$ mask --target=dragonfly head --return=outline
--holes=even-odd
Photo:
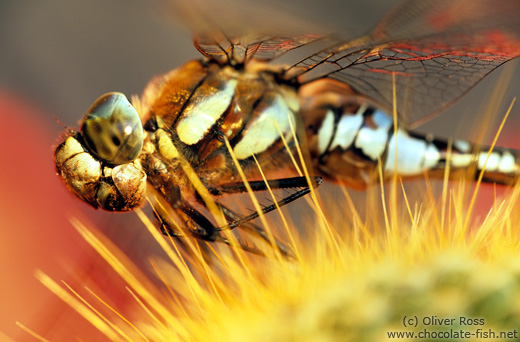
[[[55,154],[56,169],[66,185],[73,194],[95,208],[100,208],[111,211],[125,211],[132,210],[141,205],[145,198],[146,186],[146,174],[143,170],[140,162],[137,158],[141,151],[143,144],[143,129],[139,115],[122,93],[108,93],[96,100],[86,113],[80,132],[75,132],[57,147]]]

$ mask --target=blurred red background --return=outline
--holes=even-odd
[[[78,204],[72,197],[56,188],[62,186],[54,171],[51,146],[55,138],[50,135],[49,122],[43,121],[40,111],[14,95],[1,91],[0,96],[0,112],[3,113],[0,128],[0,159],[2,163],[0,170],[1,187],[0,206],[1,227],[0,232],[0,268],[1,272],[0,293],[0,332],[20,340],[34,340],[15,325],[16,320],[50,338],[56,335],[65,325],[60,326],[62,319],[73,320],[80,336],[84,330],[93,330],[69,308],[62,303],[34,277],[35,269],[40,269],[57,280],[70,278],[67,269],[74,265],[87,265],[88,261],[93,255],[69,223],[68,216],[77,210]],[[88,337],[96,336],[87,332]]]

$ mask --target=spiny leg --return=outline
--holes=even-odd
[[[194,223],[198,226],[197,230],[190,229],[190,232],[196,237],[203,240],[211,242],[219,242],[224,243],[230,246],[235,245],[226,238],[221,236],[217,227],[212,224],[206,217],[197,210],[186,203],[181,209],[188,217],[192,219]],[[256,248],[252,246],[245,244],[237,238],[238,246],[242,249],[248,252],[259,255],[264,256],[266,255],[263,252]]]
[[[290,195],[285,197],[273,204],[262,208],[262,214],[266,214],[276,209],[294,201],[310,193],[311,189],[305,177],[298,177],[294,178],[290,178],[274,180],[268,180],[267,182],[261,181],[249,182],[255,187],[253,191],[264,191],[268,189],[268,186],[273,189],[283,189],[290,188],[301,187],[304,188]],[[219,194],[228,193],[247,192],[247,189],[243,183],[230,183],[222,185],[218,188],[212,189],[218,191]],[[240,219],[236,219],[224,227],[217,228],[217,230],[226,230],[235,228],[260,216],[259,212],[254,212]],[[322,183],[322,177],[314,177],[314,186],[317,187]]]
[[[263,181],[252,181],[248,182],[253,192],[260,191],[265,191],[269,188],[274,189],[301,188],[309,188],[309,184],[305,177],[295,177],[291,178],[286,178]],[[223,184],[217,187],[208,187],[208,189],[213,195],[217,195],[248,192],[248,190],[243,182],[235,182],[233,183],[229,183]],[[312,185],[310,186],[317,187],[322,183],[322,178],[318,176],[311,178]]]
[[[255,233],[268,243],[271,243],[271,240],[265,230],[257,226],[250,222],[244,222],[239,226],[244,229],[251,231]],[[228,221],[235,222],[240,220],[240,216],[235,212],[221,204],[217,202],[217,204],[222,211]],[[278,249],[283,256],[287,257],[294,258],[295,256],[290,247],[289,247],[277,239],[273,237],[275,243]]]
[[[263,181],[258,181],[248,182],[253,191],[264,191],[269,188],[273,189],[304,188],[292,194],[285,197],[273,204],[262,208],[262,213],[266,214],[272,211],[296,200],[312,191],[305,177],[295,177],[282,179]],[[242,218],[236,213],[219,203],[217,203],[228,220],[233,220],[225,226],[217,228],[217,230],[226,230],[235,228],[239,226],[254,232],[270,244],[271,240],[265,230],[249,222],[250,221],[260,216],[259,212],[255,212]],[[215,194],[247,192],[246,184],[237,182],[222,185],[218,188],[209,189]],[[293,253],[288,246],[275,239],[275,243],[282,254],[287,257],[294,257]],[[312,186],[316,187],[320,185],[322,181],[322,177],[314,177]]]

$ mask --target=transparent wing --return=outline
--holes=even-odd
[[[196,37],[194,41],[195,46],[201,53],[207,57],[217,61],[222,64],[228,64],[244,63],[252,59],[266,61],[274,59],[289,51],[306,45],[319,39],[321,36],[313,35],[305,35],[285,37],[281,36],[273,37],[274,36],[252,35],[231,38],[215,30],[211,35]]]
[[[188,1],[176,0],[169,0],[167,12],[175,15],[175,21],[181,21],[195,36],[194,43],[197,49],[205,56],[222,64],[240,64],[252,59],[268,61],[278,57],[288,51],[305,45],[319,38],[319,35],[307,35],[306,32],[321,32],[320,28],[313,26],[289,13],[279,10],[274,10],[256,1],[230,0],[223,1],[217,0],[192,0]]]
[[[348,42],[339,42],[304,59],[285,70],[285,77],[306,83],[319,78],[328,77],[347,83],[357,91],[390,108],[392,104],[392,78],[395,77],[398,110],[401,120],[408,124],[415,123],[443,110],[467,91],[491,71],[505,62],[520,55],[520,0],[494,1],[483,0],[411,1],[402,3],[385,16],[370,35]]]

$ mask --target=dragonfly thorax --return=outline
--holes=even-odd
[[[175,142],[179,144],[180,149],[195,149],[203,159],[217,148],[223,146],[223,138],[227,139],[233,147],[233,151],[238,159],[247,159],[253,155],[262,153],[269,149],[281,134],[290,135],[290,123],[294,121],[294,115],[298,110],[298,100],[296,92],[293,88],[278,84],[272,72],[263,72],[257,68],[253,71],[242,69],[236,71],[233,67],[193,60],[159,80],[155,80],[148,88],[156,88],[160,84],[159,96],[145,101],[152,103],[145,117],[150,117],[157,122],[157,127],[167,130],[173,134]]]
[[[155,150],[155,155],[149,154],[149,162],[144,162],[145,167],[152,173],[165,174],[165,167],[176,182],[184,183],[184,174],[178,167],[179,154],[193,167],[203,182],[210,185],[224,181],[238,181],[239,177],[230,154],[230,150],[250,175],[258,172],[253,156],[257,157],[261,165],[268,167],[280,158],[280,154],[286,153],[283,141],[293,143],[293,129],[295,125],[295,115],[299,108],[297,93],[293,87],[276,83],[274,73],[257,68],[253,71],[243,69],[237,70],[229,66],[221,66],[215,63],[200,61],[192,61],[162,77],[153,81],[144,92],[143,102],[151,105],[143,110],[146,121],[145,128],[153,148],[145,147],[147,151]],[[162,160],[164,164],[159,167],[158,160]],[[147,99],[146,94],[154,94]]]

